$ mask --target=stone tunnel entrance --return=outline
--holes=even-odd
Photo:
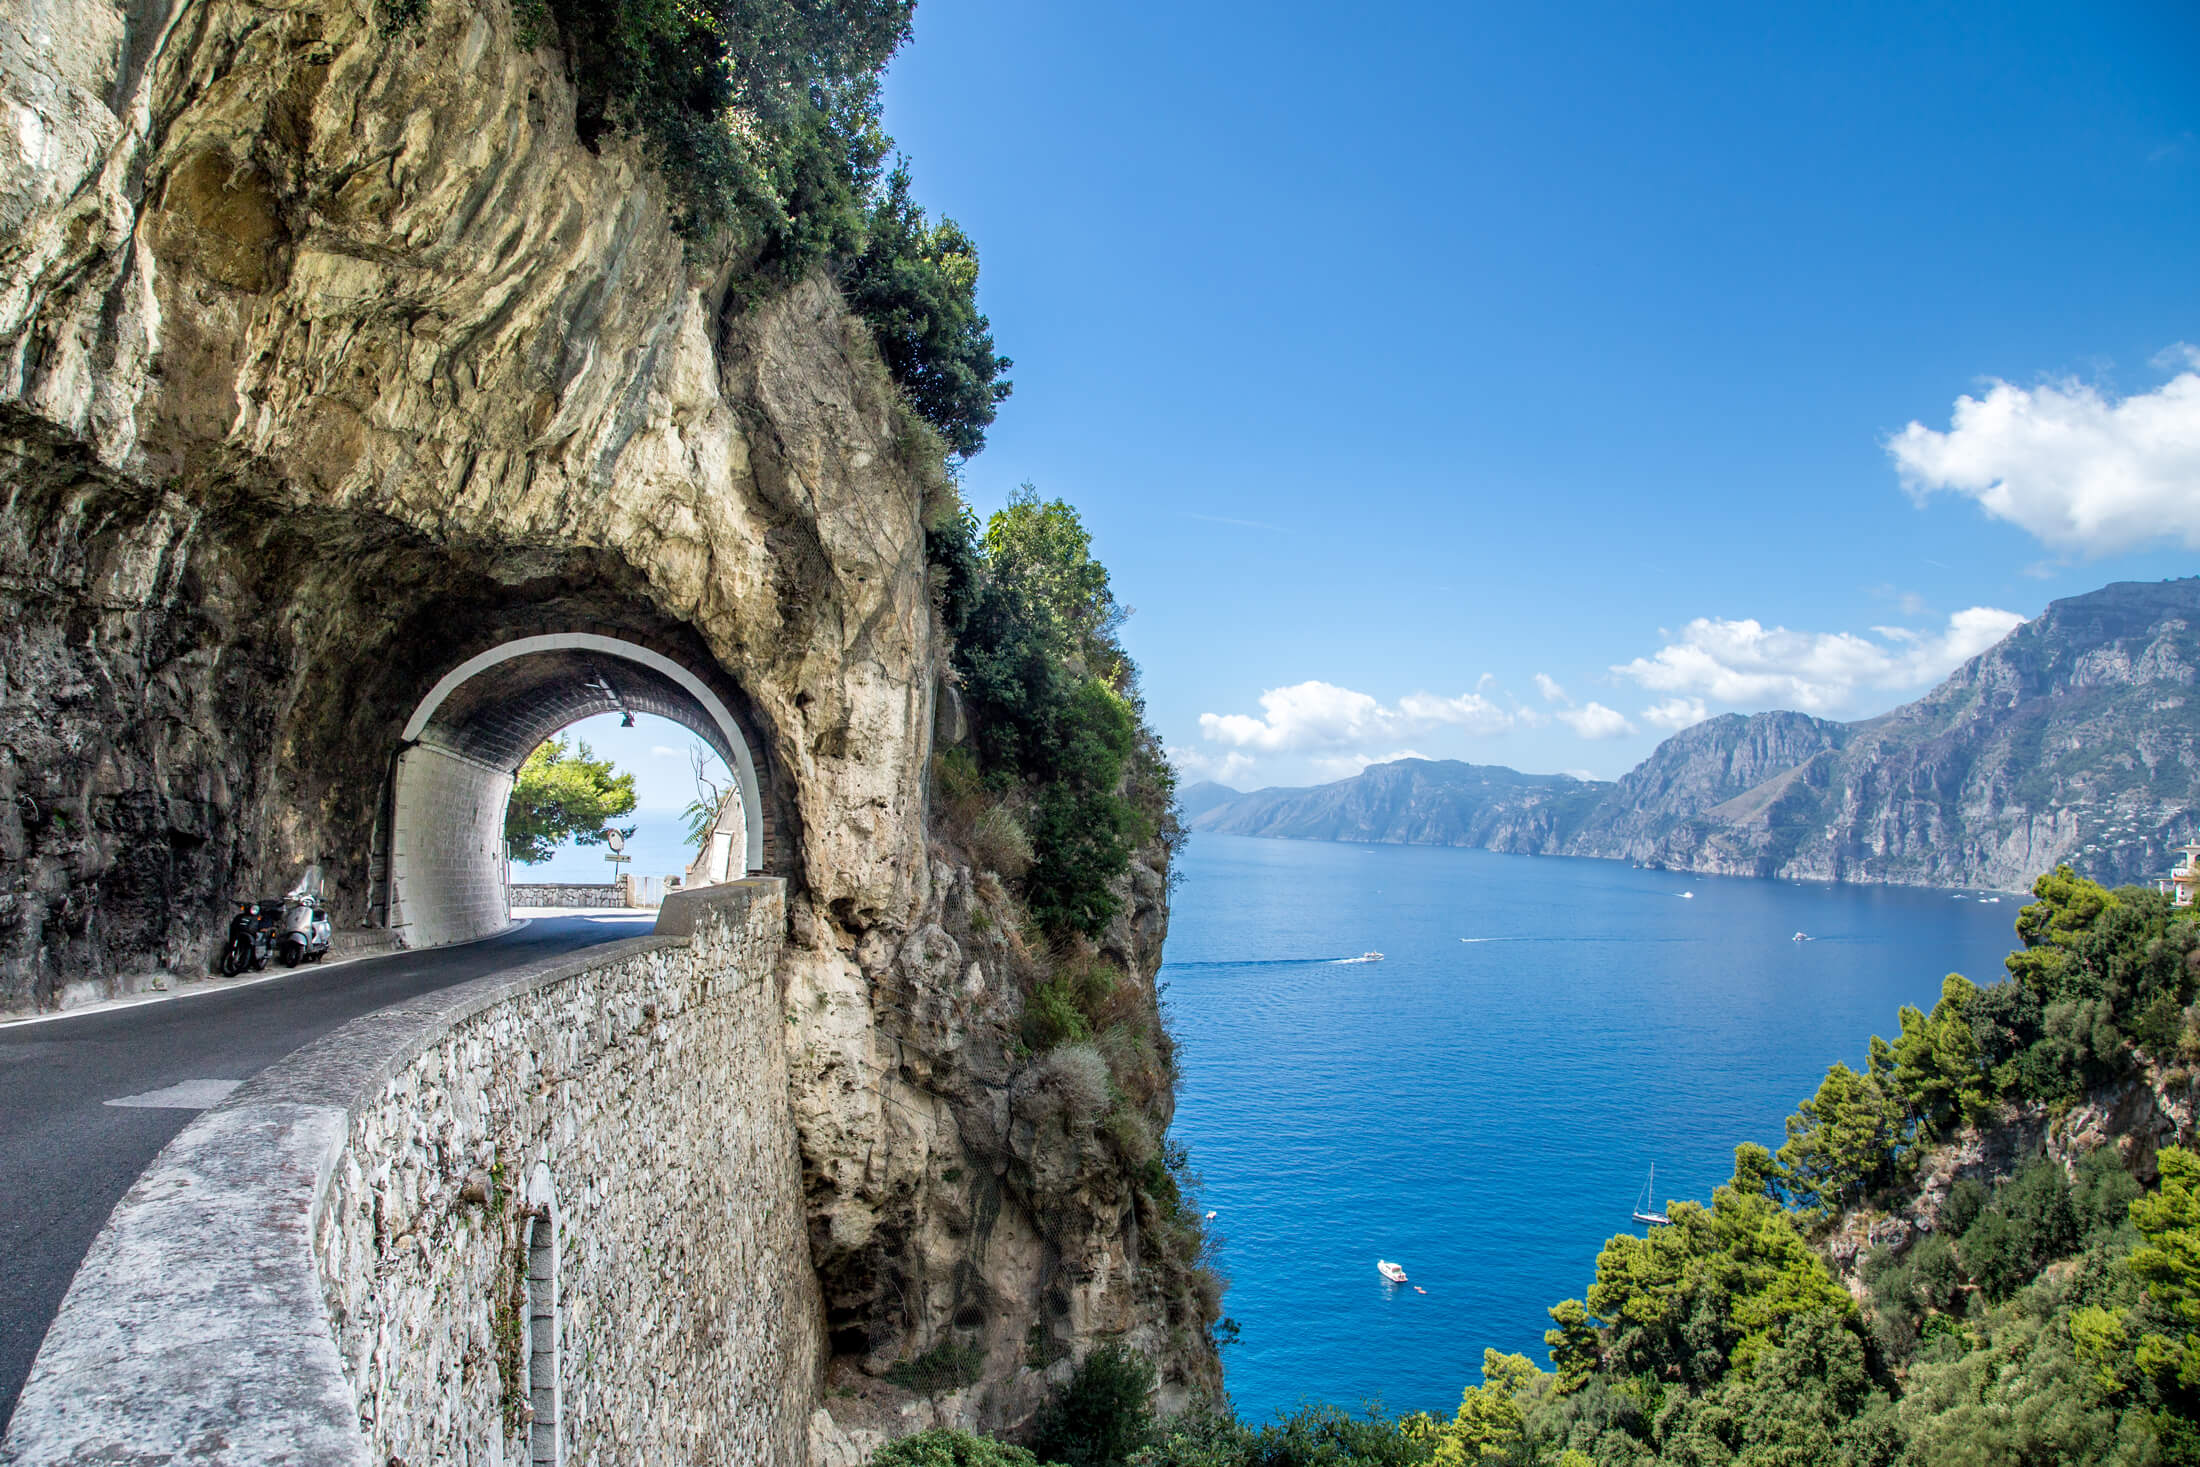
[[[448,671],[418,704],[402,730],[374,861],[376,914],[407,947],[424,947],[490,935],[507,925],[503,825],[517,769],[536,745],[575,721],[606,712],[659,715],[690,729],[718,754],[738,788],[738,859],[727,862],[729,877],[768,870],[772,836],[748,739],[726,702],[705,678],[659,651],[621,638],[587,631],[522,636],[475,655]]]

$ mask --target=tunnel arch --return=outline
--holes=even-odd
[[[608,712],[655,714],[684,726],[713,747],[731,773],[740,797],[742,868],[728,875],[760,873],[768,867],[770,829],[755,757],[741,721],[712,681],[662,651],[623,637],[586,630],[515,636],[463,660],[439,678],[405,722],[390,780],[384,920],[406,946],[422,947],[486,936],[508,925],[502,826],[518,766],[540,742],[582,718]]]

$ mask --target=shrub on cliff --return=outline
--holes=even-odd
[[[869,322],[883,358],[914,410],[941,433],[950,451],[967,458],[982,450],[985,432],[1012,386],[1001,374],[1013,364],[995,350],[989,320],[975,309],[979,264],[974,242],[950,219],[931,224],[912,198],[906,162],[898,162],[869,214],[863,248],[843,277],[843,290],[850,304]]]
[[[871,1467],[1036,1467],[1037,1459],[1028,1450],[987,1437],[947,1428],[932,1428],[880,1447],[870,1458]]]
[[[1078,1366],[1065,1387],[1041,1410],[1033,1431],[1033,1449],[1041,1459],[1068,1467],[1121,1467],[1131,1454],[1147,1444],[1153,1432],[1151,1401],[1157,1378],[1152,1363],[1112,1340],[1093,1349]]]
[[[1140,726],[1134,668],[1115,637],[1127,613],[1114,599],[1106,570],[1091,554],[1090,535],[1073,508],[1058,500],[1043,502],[1027,484],[987,524],[982,535],[968,510],[928,535],[944,620],[955,639],[954,660],[971,718],[979,779],[1028,811],[1029,863],[1020,884],[1032,917],[1048,932],[1097,937],[1122,907],[1115,888],[1137,847],[1162,828],[1150,811],[1169,802],[1170,777]],[[959,770],[944,771],[948,798],[968,801],[971,781]]]

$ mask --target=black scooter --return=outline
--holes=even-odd
[[[245,971],[262,969],[267,965],[273,949],[279,907],[273,903],[237,903],[237,911],[231,921],[219,965],[223,976],[233,977]]]

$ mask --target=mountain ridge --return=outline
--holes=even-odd
[[[1703,873],[2021,890],[2040,872],[2065,862],[2110,885],[2159,875],[2200,822],[2200,735],[2191,708],[2200,668],[2200,577],[2161,582],[2122,582],[2054,603],[1910,704],[1846,724],[1792,711],[1721,715],[1677,732],[1619,780],[1603,784],[1449,760],[1394,760],[1332,784],[1219,797],[1211,781],[1187,823],[1195,832],[1463,846],[1510,852],[1600,857]]]

